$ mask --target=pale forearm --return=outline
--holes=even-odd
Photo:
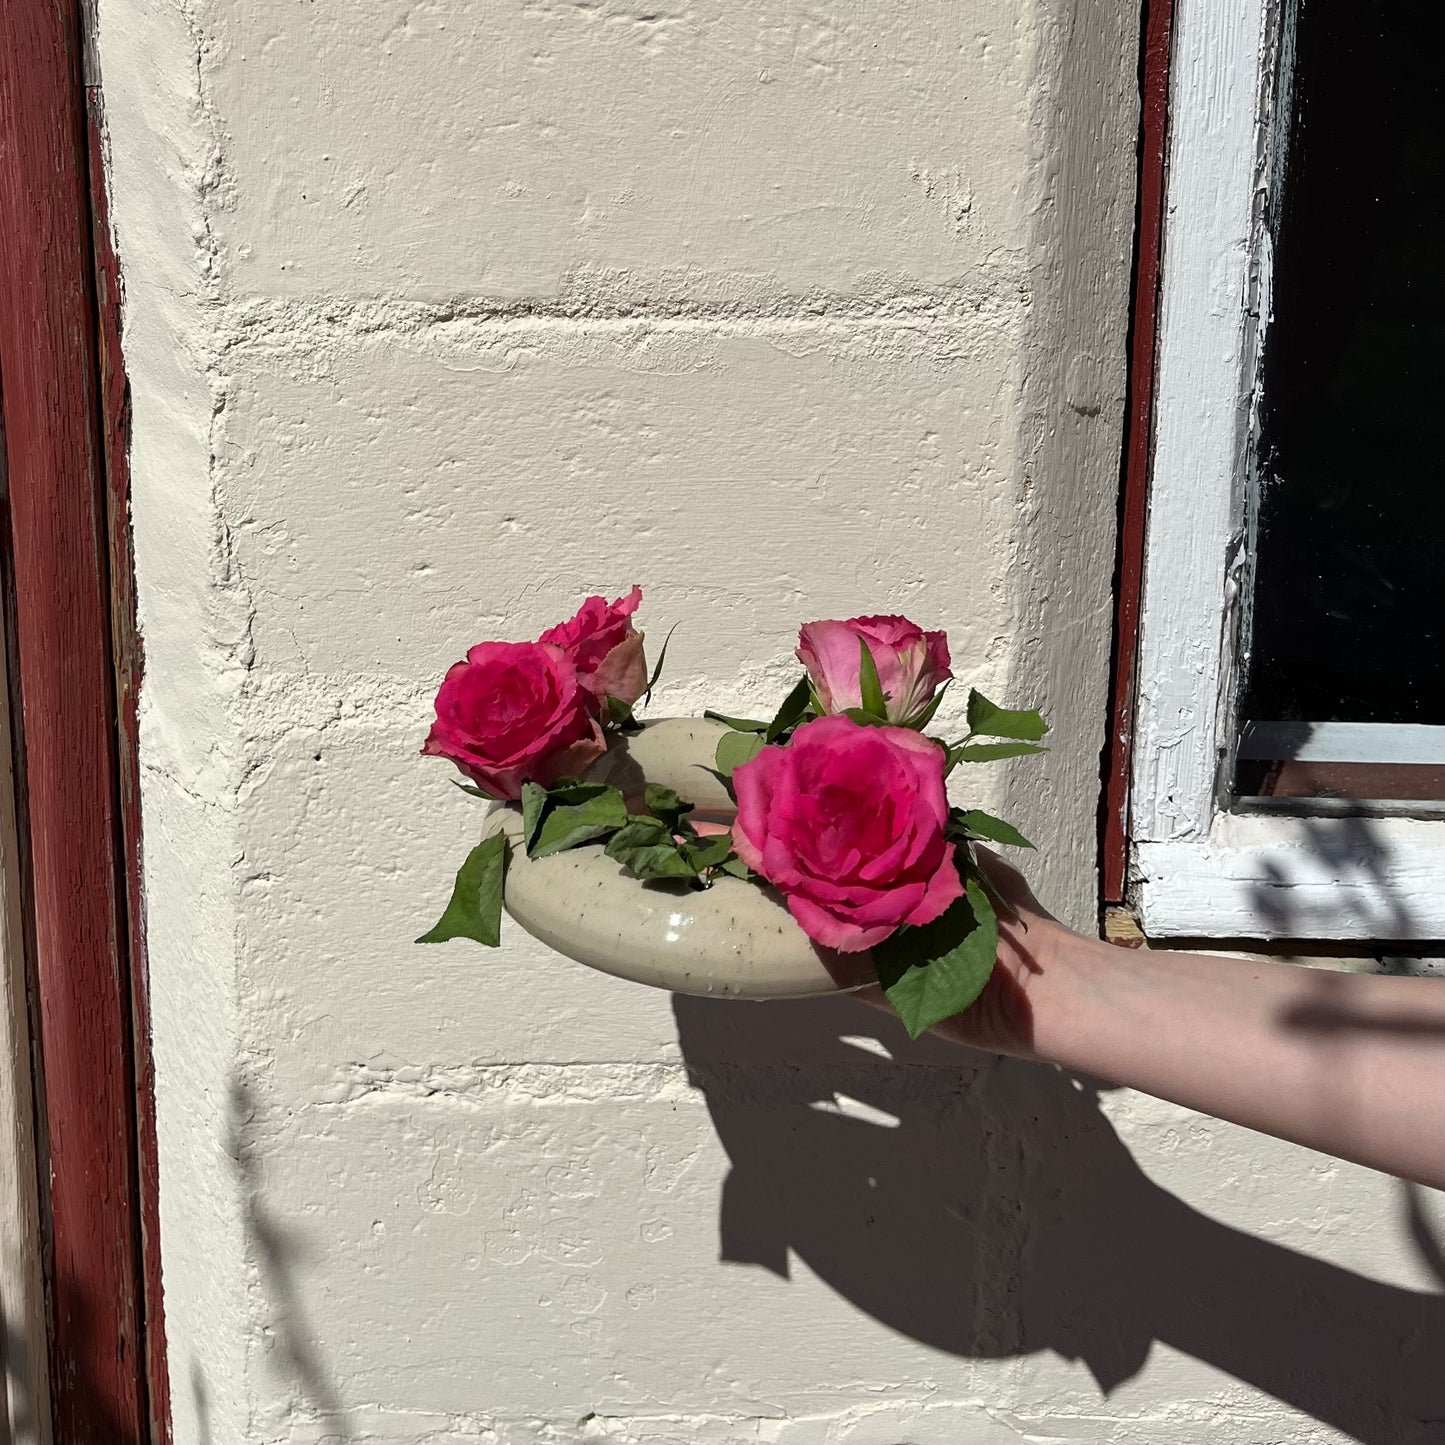
[[[1039,940],[1041,969],[1027,984],[1036,1056],[1253,1128],[1436,1187],[1445,1186],[1445,981],[1348,974],[1226,957],[1126,950],[1058,930]]]

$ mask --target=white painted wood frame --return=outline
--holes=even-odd
[[[1179,0],[1176,6],[1152,485],[1147,535],[1131,815],[1131,879],[1143,926],[1151,936],[1405,940],[1445,938],[1445,821],[1397,816],[1296,817],[1229,812],[1224,780],[1232,739],[1235,634],[1247,560],[1246,498],[1261,317],[1268,318],[1271,253],[1263,206],[1271,154],[1279,17],[1275,0]]]
[[[1306,722],[1263,723],[1251,722],[1244,725],[1235,747],[1238,759],[1265,760],[1287,759],[1302,762],[1370,763],[1398,765],[1445,765],[1445,726],[1417,724],[1386,724],[1343,722],[1310,723]]]

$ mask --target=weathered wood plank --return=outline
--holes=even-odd
[[[111,632],[111,593],[79,9],[75,1],[12,0],[0,9],[0,364],[6,427],[15,610],[49,1176],[50,1385],[56,1438],[121,1444],[149,1437],[144,1369],[131,1007]]]

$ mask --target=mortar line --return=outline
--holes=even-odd
[[[478,298],[426,301],[369,297],[354,300],[335,296],[217,300],[211,306],[224,317],[225,349],[294,344],[297,333],[318,329],[346,336],[430,331],[441,328],[575,331],[579,325],[595,330],[703,330],[732,325],[755,330],[790,330],[831,326],[909,327],[1001,321],[1031,304],[1027,292],[1016,279],[974,287],[861,296],[845,294],[778,294],[720,300],[679,298],[632,301],[595,297],[505,300]]]

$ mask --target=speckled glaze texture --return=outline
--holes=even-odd
[[[839,955],[812,944],[774,890],[725,876],[706,889],[636,880],[605,854],[598,844],[533,861],[522,851],[520,812],[507,806],[490,817],[488,831],[504,830],[514,842],[504,892],[505,909],[527,932],[567,957],[612,975],[679,993],[757,999],[829,994],[873,980],[869,955]],[[728,793],[711,768],[723,726],[704,719],[675,718],[648,723],[641,733],[617,738],[587,776],[617,785],[628,798],[639,796],[647,782],[670,787],[695,804],[699,815],[727,822],[735,811]]]

